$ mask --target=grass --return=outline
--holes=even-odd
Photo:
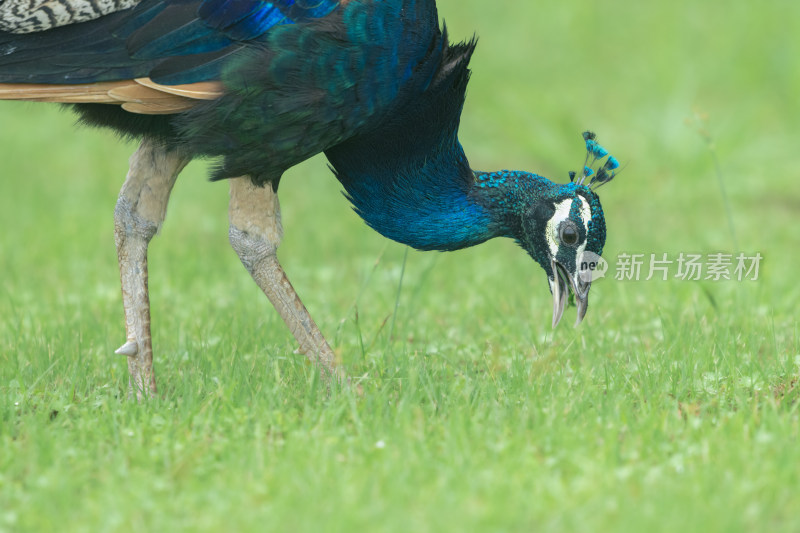
[[[286,238],[279,252],[287,271],[350,374],[360,377],[364,395],[337,389],[327,395],[276,315],[227,246],[226,184],[208,184],[203,163],[192,164],[178,182],[165,226],[151,247],[151,297],[160,399],[141,405],[126,400],[126,362],[112,352],[124,339],[112,226],[113,205],[132,149],[103,131],[73,131],[71,116],[49,106],[4,103],[0,109],[0,224],[0,470],[0,531],[121,531],[314,530],[439,531],[796,531],[800,528],[798,387],[800,340],[796,310],[797,227],[796,124],[800,118],[797,24],[800,7],[783,1],[736,7],[723,2],[509,4],[506,10],[484,2],[439,0],[452,36],[480,35],[461,136],[475,168],[526,168],[561,179],[581,161],[579,132],[590,126],[628,166],[616,181],[601,190],[609,228],[608,259],[620,253],[760,252],[764,257],[758,282],[602,281],[595,284],[587,321],[577,330],[566,324],[550,330],[550,296],[542,272],[510,242],[497,241],[454,254],[408,252],[371,231],[351,211],[320,157],[297,167],[281,183]],[[706,112],[714,153],[685,119]],[[718,157],[739,249],[734,248],[713,157]]]

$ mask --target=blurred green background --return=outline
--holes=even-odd
[[[582,130],[592,129],[625,166],[618,179],[600,190],[609,232],[605,255],[611,262],[620,253],[762,253],[757,282],[601,281],[594,284],[586,323],[573,330],[571,310],[557,331],[550,330],[551,300],[543,272],[509,240],[448,254],[410,252],[374,233],[353,213],[321,156],[292,169],[280,184],[285,236],[279,254],[291,279],[350,374],[362,378],[363,396],[345,390],[326,397],[277,316],[227,245],[227,183],[207,183],[205,162],[192,163],[176,184],[164,229],[150,247],[150,276],[156,368],[162,399],[142,406],[126,401],[127,369],[113,350],[125,340],[113,235],[113,208],[134,146],[104,131],[73,129],[74,117],[54,106],[4,102],[0,107],[0,482],[0,530],[204,530],[233,529],[526,530],[798,531],[798,376],[800,349],[796,311],[800,195],[796,158],[800,112],[800,5],[795,2],[493,2],[439,0],[439,8],[453,40],[479,35],[460,136],[474,169],[527,169],[561,181],[583,162]],[[730,231],[714,158],[729,198],[735,236]]]

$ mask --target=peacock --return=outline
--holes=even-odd
[[[125,137],[141,140],[113,211],[125,317],[126,340],[116,352],[127,357],[130,393],[140,398],[156,393],[150,325],[147,265],[148,244],[162,223],[172,187],[184,166],[195,157],[215,159],[211,180],[230,180],[229,241],[244,265],[290,329],[303,353],[327,376],[343,376],[326,341],[290,283],[276,256],[283,233],[277,191],[285,170],[323,151],[354,210],[378,233],[419,250],[455,251],[499,236],[513,239],[545,270],[553,300],[553,328],[559,323],[569,297],[574,298],[579,324],[587,312],[591,275],[588,258],[602,255],[607,225],[596,189],[614,178],[620,163],[588,131],[583,134],[586,151],[584,166],[561,185],[529,171],[473,171],[457,136],[476,39],[452,44],[433,0],[6,0],[0,2],[0,99],[68,103],[86,125],[112,128]]]

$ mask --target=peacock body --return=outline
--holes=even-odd
[[[611,180],[618,163],[586,132],[587,160],[578,180],[558,185],[537,174],[518,171],[474,171],[457,137],[475,40],[453,44],[440,26],[435,0],[7,0],[0,5],[0,98],[59,102],[72,105],[86,124],[107,127],[144,141],[117,204],[117,234],[128,340],[119,351],[129,357],[133,385],[140,394],[152,378],[146,271],[146,245],[161,222],[172,183],[188,159],[210,156],[218,161],[211,179],[231,179],[231,241],[248,270],[277,307],[307,354],[331,372],[333,355],[274,258],[281,235],[277,191],[282,174],[290,167],[323,151],[356,211],[372,228],[389,238],[422,250],[456,250],[496,237],[512,237],[546,272],[554,299],[554,326],[561,317],[570,289],[575,293],[580,322],[586,311],[590,283],[581,274],[581,258],[586,251],[601,255],[606,233],[602,209],[594,187]]]

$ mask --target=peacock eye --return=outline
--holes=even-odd
[[[559,230],[559,235],[560,239],[565,245],[569,246],[573,246],[577,245],[579,238],[578,233],[574,225],[570,224],[562,224]]]

